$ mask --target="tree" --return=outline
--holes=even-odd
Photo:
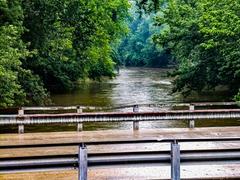
[[[179,62],[179,66],[173,75],[175,76],[174,86],[174,92],[182,92],[188,94],[191,90],[200,91],[207,89],[213,89],[218,86],[221,85],[227,86],[232,93],[236,94],[240,86],[240,43],[240,1],[216,0],[209,1],[207,0],[168,0],[162,2],[165,6],[159,6],[158,11],[162,12],[160,13],[156,20],[156,24],[160,27],[165,29],[159,34],[155,35],[155,42],[162,45],[168,51],[172,54],[175,59]],[[144,1],[143,6],[148,6],[148,1]]]
[[[140,16],[134,3],[133,2],[130,12],[132,17],[129,21],[130,32],[127,37],[122,40],[122,42],[118,48],[118,52],[121,63],[127,66],[140,66],[157,67],[161,67],[166,66],[169,62],[169,58],[162,48],[162,47],[154,43],[151,36],[159,31],[154,25],[154,20],[155,16],[152,14],[143,14]]]
[[[91,0],[87,1],[71,0],[54,1],[46,0],[26,0],[23,4],[25,14],[24,25],[28,30],[24,35],[24,40],[31,43],[31,49],[36,49],[38,53],[23,64],[27,67],[31,69],[43,79],[45,85],[52,91],[66,90],[70,90],[74,88],[77,81],[81,78],[89,77],[94,79],[98,79],[103,76],[107,76],[111,77],[115,74],[113,72],[114,64],[111,57],[112,50],[111,45],[113,43],[125,33],[126,26],[124,24],[124,20],[127,16],[128,3],[126,0],[122,1],[118,0],[105,1]]]
[[[86,78],[99,79],[103,76],[113,77],[114,63],[112,57],[112,46],[127,31],[127,27],[124,22],[128,14],[128,9],[129,5],[127,0],[111,0],[105,1],[91,0],[87,1],[73,0],[58,0],[54,1],[50,0],[0,0],[0,101],[0,107],[4,107],[21,105],[26,103],[35,104],[44,104],[48,103],[48,92],[51,92],[71,90],[78,85],[78,80]]]
[[[22,22],[23,14],[21,6],[21,2],[17,0],[11,1],[1,1],[0,4],[0,61],[0,107],[4,107],[16,105],[22,105],[28,101],[30,93],[33,101],[38,99],[40,95],[42,100],[38,102],[42,103],[47,95],[45,90],[42,86],[38,88],[39,84],[41,84],[38,77],[33,75],[31,71],[23,69],[21,66],[22,65],[21,60],[29,56],[30,54],[25,43],[21,40],[21,36],[24,30],[22,26]],[[26,76],[30,79],[27,81],[21,77]],[[35,86],[31,86],[34,82]],[[38,91],[38,93],[34,92]]]

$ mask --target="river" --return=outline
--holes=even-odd
[[[116,106],[134,104],[143,104],[166,103],[170,103],[175,101],[173,96],[169,94],[171,90],[171,82],[167,75],[168,70],[164,69],[142,68],[125,68],[120,70],[119,74],[114,78],[110,80],[104,80],[98,83],[97,81],[84,83],[79,87],[79,89],[72,93],[53,95],[52,99],[55,105],[75,105],[82,104],[80,105],[103,106]]]
[[[81,84],[77,90],[71,93],[59,94],[55,94],[51,95],[52,100],[55,105],[77,105],[100,106],[120,106],[138,104],[168,104],[185,102],[210,101],[230,101],[225,97],[230,97],[223,92],[213,92],[203,93],[199,95],[193,94],[186,98],[183,97],[178,94],[171,94],[172,84],[172,79],[167,76],[167,73],[172,69],[144,68],[123,68],[115,78],[102,80],[101,82],[95,81],[89,81]],[[132,123],[125,122],[123,123],[84,123],[84,130],[128,129],[132,129]],[[25,132],[62,131],[72,131],[76,130],[76,125],[54,125],[44,126],[46,125],[30,125],[25,127]],[[156,122],[140,122],[140,128],[159,128],[182,127],[187,127],[187,121],[158,121]],[[235,120],[213,120],[209,121],[196,121],[196,127],[207,126],[227,126],[240,125],[240,122]],[[17,126],[5,126],[1,128],[1,132],[6,133],[17,132]],[[157,111],[159,108],[140,107],[140,111]],[[132,108],[124,108],[120,111],[132,111]],[[165,108],[161,108],[161,110],[165,110]]]
[[[57,105],[78,105],[101,106],[117,106],[139,104],[167,104],[185,102],[210,101],[228,101],[226,94],[223,92],[211,93],[209,92],[201,95],[193,94],[185,99],[179,95],[175,95],[171,94],[172,83],[172,79],[167,76],[167,74],[171,69],[147,68],[122,68],[116,78],[108,80],[89,82],[83,83],[75,92],[63,94],[58,94],[52,95],[52,101]],[[84,129],[89,130],[110,129],[114,128],[119,129],[127,129],[132,128],[132,123],[91,123],[85,125]],[[186,127],[187,123],[186,121],[162,121],[158,122],[140,122],[140,128]],[[235,125],[240,124],[234,120],[224,121],[217,121],[213,120],[208,122],[204,121],[195,122],[197,126],[213,126]],[[155,110],[157,109],[152,109],[141,107],[139,111]],[[133,109],[124,109],[124,111],[130,111]]]
[[[124,68],[120,70],[119,75],[112,79],[106,79],[100,82],[95,81],[91,82],[82,83],[79,88],[75,91],[71,93],[59,94],[52,95],[52,100],[55,105],[79,105],[102,106],[119,106],[133,104],[168,104],[180,102],[215,101],[228,101],[226,94],[224,92],[204,93],[200,95],[194,94],[186,98],[179,95],[175,95],[171,94],[172,83],[171,82],[172,80],[166,75],[172,69],[146,68]]]

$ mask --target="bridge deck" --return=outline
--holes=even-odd
[[[190,129],[186,128],[170,129],[163,129],[141,130],[137,131],[127,130],[92,131],[82,132],[62,132],[40,133],[12,134],[0,134],[0,145],[15,144],[51,143],[85,141],[104,141],[132,139],[155,138],[201,138],[205,137],[209,138],[218,137],[240,137],[240,127],[215,127],[213,128],[200,128]],[[144,167],[140,166],[128,167],[129,166],[120,167],[100,167],[89,170],[89,179],[155,179],[161,178],[165,179],[170,177],[170,166],[164,166],[148,165]],[[197,177],[201,179],[207,178],[232,177],[240,179],[240,163],[235,162],[211,164],[211,162],[208,164],[200,164],[183,165],[181,169],[181,177],[196,179]],[[9,149],[4,149],[0,150],[0,157],[9,157],[43,155],[77,153],[77,147],[47,147],[49,148]],[[90,146],[88,148],[89,152],[106,152],[143,151],[148,151],[165,150],[170,148],[169,143],[159,145],[159,144],[108,145]],[[19,173],[9,174],[1,174],[0,179],[77,179],[77,171],[71,170],[68,171],[64,170],[65,171],[53,172],[54,171],[44,172]],[[240,148],[240,142],[202,142],[200,143],[180,143],[181,150],[188,149],[215,149]]]
[[[158,166],[148,166],[146,167],[133,167],[129,168],[123,167],[108,168],[104,168],[90,169],[88,172],[88,176],[89,180],[131,180],[161,179],[170,179],[170,167],[164,166],[156,167]],[[203,165],[191,165],[181,166],[181,179],[190,179],[194,180],[211,179],[240,179],[240,171],[239,173],[240,166],[238,163],[233,165],[213,165],[209,166]],[[78,176],[78,172],[75,170],[64,170],[60,171],[38,172],[23,173],[7,174],[0,174],[0,180],[42,180],[46,179],[57,180],[76,180]]]

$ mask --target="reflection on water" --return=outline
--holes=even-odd
[[[53,95],[52,98],[53,102],[57,105],[77,105],[106,106],[119,106],[123,105],[144,104],[149,104],[172,103],[177,101],[173,95],[169,95],[172,87],[171,81],[169,77],[167,77],[167,72],[170,71],[166,69],[150,68],[125,68],[121,69],[119,75],[115,78],[111,80],[107,80],[100,82],[89,82],[81,85],[81,87],[76,91],[72,93],[68,94],[63,94]],[[113,129],[111,128],[122,129],[132,129],[132,123],[86,123],[84,129],[88,130]],[[140,125],[141,128],[148,128],[171,127],[184,127],[186,123],[179,121],[178,122],[174,121],[163,121],[161,122],[141,122]],[[141,107],[139,111],[147,111],[158,110],[160,109],[145,107]],[[122,111],[132,111],[131,107],[130,108],[122,109]]]
[[[120,74],[115,78],[111,80],[104,80],[101,82],[87,82],[80,85],[79,89],[74,92],[70,93],[62,94],[58,94],[52,95],[53,102],[57,105],[80,105],[103,106],[116,106],[134,104],[159,104],[163,103],[165,104],[179,102],[186,102],[209,101],[229,101],[228,96],[225,91],[214,92],[210,92],[199,94],[194,93],[186,98],[179,95],[172,95],[170,94],[172,86],[171,79],[167,76],[167,72],[171,70],[168,69],[150,68],[125,68],[120,70]]]
[[[167,76],[167,71],[169,70],[164,69],[142,68],[125,68],[120,70],[120,74],[115,78],[111,80],[107,80],[100,82],[89,82],[81,85],[78,90],[72,93],[68,94],[63,94],[53,95],[52,98],[53,102],[57,105],[75,105],[79,104],[83,105],[102,106],[114,106],[134,104],[147,104],[162,103],[173,102],[175,101],[173,96],[169,94],[171,88],[171,84],[170,80]]]

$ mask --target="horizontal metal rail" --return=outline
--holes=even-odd
[[[175,107],[192,106],[201,107],[208,106],[206,107],[215,106],[232,106],[239,105],[235,102],[194,102],[192,103],[167,103],[149,104],[134,104],[118,106],[106,106],[102,107],[94,106],[86,106],[82,105],[70,106],[51,106],[33,107],[24,107],[18,108],[26,111],[35,111],[60,110],[72,110],[80,108],[80,109],[99,110],[105,110],[131,108],[136,105],[140,107]]]
[[[18,125],[18,133],[24,133],[24,125],[41,124],[69,124],[77,123],[77,131],[83,131],[83,123],[88,122],[133,122],[133,130],[139,130],[139,121],[150,121],[173,120],[188,120],[189,128],[195,128],[195,120],[214,119],[240,119],[240,109],[225,109],[203,110],[195,110],[195,106],[190,103],[189,110],[183,110],[151,112],[139,112],[139,106],[134,104],[133,108],[133,112],[109,112],[87,113],[82,113],[82,109],[77,105],[77,113],[46,114],[24,114],[24,110],[29,108],[21,109],[18,111],[18,115],[0,115],[0,125]],[[75,106],[71,106],[69,107],[52,107],[52,109],[56,108],[69,109],[75,108]],[[47,109],[50,107],[38,107],[40,108]],[[30,109],[34,110],[36,107],[29,107]],[[211,105],[216,105],[219,103],[211,103]],[[201,106],[206,104],[198,104]],[[235,104],[233,103],[225,103],[228,104]]]
[[[226,137],[224,138],[212,138],[190,139],[148,139],[136,140],[114,141],[89,142],[46,144],[36,144],[0,146],[1,149],[10,148],[48,147],[69,146],[77,145],[79,148],[79,154],[57,155],[38,156],[18,157],[0,158],[0,172],[16,172],[20,171],[57,169],[74,168],[79,170],[79,180],[87,180],[87,171],[88,167],[101,166],[124,165],[135,164],[158,163],[159,165],[165,163],[171,163],[171,179],[176,180],[180,180],[180,163],[191,162],[207,162],[212,161],[217,162],[222,161],[224,162],[229,161],[240,162],[240,148],[227,149],[194,150],[184,150],[180,152],[180,146],[177,142],[196,142],[215,141],[213,142],[222,141],[222,142],[229,141],[240,141],[240,137]],[[122,144],[140,143],[161,143],[168,142],[171,144],[171,151],[139,152],[135,152],[99,153],[87,154],[87,146],[92,145]]]
[[[171,111],[149,112],[113,112],[105,113],[107,112],[101,113],[75,113],[53,114],[36,114],[14,115],[0,115],[0,125],[19,124],[27,125],[28,124],[34,124],[57,123],[72,123],[95,122],[116,122],[139,121],[145,121],[168,120],[190,120],[213,119],[240,119],[240,109],[218,109],[216,110],[193,110]]]
[[[26,170],[24,171],[35,169],[35,170],[42,169],[57,168],[61,169],[68,168],[76,168],[78,164],[78,154],[74,154],[72,155],[60,155],[48,156],[36,157],[38,156],[32,157],[27,157],[19,159],[20,158],[0,158],[0,172],[5,171],[12,172],[10,171]],[[171,151],[166,151],[164,152],[156,152],[152,154],[150,153],[132,153],[130,154],[126,153],[122,153],[114,154],[108,153],[97,155],[99,154],[88,154],[88,167],[101,166],[124,165],[134,164],[153,163],[164,164],[168,163],[169,165],[171,159],[170,155]],[[181,160],[181,163],[194,162],[224,161],[228,161],[232,160],[240,162],[240,149],[232,149],[234,150],[228,149],[230,150],[222,150],[216,151],[212,150],[198,151],[190,150],[192,151],[182,151],[180,156]]]
[[[145,106],[152,107],[161,106],[164,104],[152,104],[130,105],[115,107],[109,107],[77,106],[64,106],[42,107],[23,107],[19,109],[17,115],[0,115],[0,125],[18,125],[18,133],[24,133],[24,125],[41,124],[62,124],[77,123],[77,131],[83,131],[83,123],[88,122],[133,122],[133,130],[139,130],[139,121],[148,121],[171,120],[188,120],[189,124],[189,128],[195,128],[195,120],[204,119],[240,119],[240,109],[223,109],[201,110],[195,110],[195,107],[204,106],[237,105],[237,103],[233,102],[214,102],[210,103],[192,103],[174,104],[168,105],[173,107],[176,106],[188,106],[190,110],[169,110],[154,112],[139,112],[139,106]],[[44,114],[25,114],[24,111],[29,111],[64,110],[71,110],[76,109],[76,113],[66,113]],[[111,110],[115,109],[128,108],[128,107],[133,109],[133,112],[107,112],[83,113],[83,109],[102,110]]]
[[[150,155],[169,154],[170,154],[170,150],[164,150],[144,151],[139,151],[135,150],[137,151],[110,152],[88,153],[88,157],[97,157],[116,156],[114,157],[121,156],[130,156],[137,155],[142,156],[146,155],[146,156]],[[0,157],[0,161],[11,161],[31,160],[44,159],[63,158],[77,158],[78,156],[78,154],[77,154],[71,153],[73,154],[67,154],[47,155],[33,155],[27,156],[7,157]],[[226,153],[235,152],[240,152],[240,148],[236,147],[237,148],[233,148],[211,149],[207,149],[181,150],[181,153],[191,154],[192,153],[213,153],[222,152]]]
[[[24,110],[25,111],[45,111],[50,110],[50,111],[54,110],[52,111],[57,110],[74,110],[81,107],[82,106],[44,106],[40,107],[36,106],[37,107],[21,107],[20,109]]]

